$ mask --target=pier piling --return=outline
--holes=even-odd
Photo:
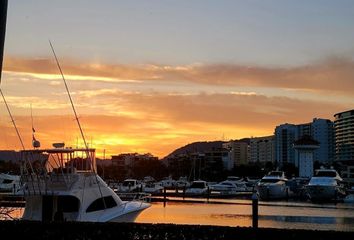
[[[166,196],[166,187],[164,187],[163,192],[163,197],[164,199],[163,204],[164,202],[164,208],[166,205],[166,199],[167,201]]]
[[[258,217],[259,219],[258,212],[258,197],[256,191],[254,191],[252,197],[252,227],[254,228],[258,228]]]

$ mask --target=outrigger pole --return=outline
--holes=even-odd
[[[12,115],[9,107],[6,100],[4,95],[1,89],[0,88],[0,92],[4,102],[7,110],[11,119],[11,121],[15,129],[20,142],[23,150],[25,150],[25,147],[20,134],[18,130],[17,126],[14,119]]]
[[[66,80],[63,73],[60,65],[58,60],[54,49],[52,44],[50,40],[49,39],[49,43],[55,59],[56,61],[56,63],[62,77],[66,90],[68,94],[69,99],[72,107],[73,113],[74,111],[75,118],[79,128],[81,135],[82,138],[86,149],[88,150],[88,147],[84,134],[79,120],[77,114],[72,98],[66,82]],[[90,159],[91,161],[91,156]]]
[[[53,46],[50,40],[49,39],[49,43],[55,59],[56,61],[56,63],[61,75],[71,104],[73,112],[74,112],[75,118],[79,128],[84,144],[85,145],[86,153],[91,163],[92,172],[93,171],[95,171],[93,161],[91,155],[89,151],[89,147],[88,146],[82,129],[74,104],[69,90],[67,85],[66,80],[63,73],[59,62],[57,57]],[[106,210],[106,203],[103,197],[103,195],[99,184],[98,185],[99,190],[103,201],[104,207]],[[96,175],[95,174],[96,180],[96,182],[99,183]]]

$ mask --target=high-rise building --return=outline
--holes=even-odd
[[[297,126],[293,124],[289,124],[287,123],[277,126],[275,129],[275,139],[274,143],[275,151],[275,161],[277,165],[281,165],[285,163],[290,163],[295,164],[295,151],[293,147],[293,144],[296,139],[297,131]]]
[[[275,157],[274,154],[274,136],[267,136],[263,137],[259,137],[251,138],[250,141],[250,153],[249,162],[252,163],[259,163],[274,162]]]
[[[312,123],[311,124],[311,130],[309,135],[315,140],[319,142],[319,148],[314,151],[314,161],[318,161],[320,163],[332,163],[334,160],[334,125],[332,121],[327,119],[322,119],[314,118]]]
[[[313,160],[323,164],[331,163],[334,159],[334,131],[333,122],[327,119],[314,118],[312,122],[308,123],[295,125],[293,124],[283,124],[276,127],[275,132],[275,159],[277,163],[281,164],[286,162],[298,165],[299,157],[295,152],[293,148],[293,143],[297,140],[306,135],[310,136],[315,140],[319,142],[319,148],[314,151],[314,156]]]
[[[352,166],[354,165],[354,109],[347,111],[334,114],[335,119],[334,123],[335,135],[335,160],[345,165]]]

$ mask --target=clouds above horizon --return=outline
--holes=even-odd
[[[94,145],[100,152],[107,148],[107,154],[116,154],[124,151],[151,152],[161,157],[181,146],[194,141],[220,140],[224,136],[231,139],[272,134],[276,125],[284,123],[300,123],[311,122],[313,117],[333,119],[333,114],[353,108],[354,80],[354,62],[347,59],[337,59],[333,58],[312,65],[289,68],[270,68],[255,66],[244,66],[233,64],[196,64],[180,66],[154,65],[150,64],[138,65],[102,64],[79,63],[71,60],[63,62],[62,66],[81,121],[88,139],[92,139]],[[79,136],[64,86],[52,59],[24,59],[16,57],[8,57],[5,61],[5,70],[2,87],[21,131],[28,145],[31,139],[30,112],[30,104],[32,106],[37,134],[44,146],[49,146],[51,142],[64,141],[73,146]],[[0,143],[0,148],[16,148],[18,145],[4,106],[1,105],[0,126],[4,141]]]
[[[119,90],[115,91],[100,91],[93,95],[84,91],[75,95],[75,101],[80,103],[77,107],[84,130],[88,139],[93,139],[93,143],[98,150],[109,149],[108,153],[115,154],[122,151],[151,152],[161,157],[181,146],[194,141],[219,140],[224,136],[230,139],[254,136],[272,135],[275,126],[285,122],[294,123],[310,122],[313,117],[332,118],[333,113],[344,110],[348,106],[328,103],[324,106],[323,102],[315,101],[303,101],[286,97],[270,97],[253,94],[246,95],[242,93],[181,95],[161,93],[150,94],[138,93],[126,93]],[[46,115],[45,103],[40,109],[34,109],[35,114],[34,121],[39,139],[48,144],[57,141],[64,141],[74,146],[79,134],[73,115],[68,111],[63,115]],[[26,139],[31,140],[30,116],[17,116],[15,118],[19,125],[20,131],[24,133]],[[17,141],[8,118],[3,116],[3,128],[7,127],[3,133],[10,132],[12,143]],[[16,103],[13,98],[9,98],[9,104],[16,107]],[[62,109],[59,105],[57,113],[61,113]],[[37,111],[44,111],[39,116]],[[36,104],[41,105],[40,99]],[[70,110],[68,105],[66,110]]]
[[[167,83],[170,82],[187,81],[192,83],[221,86],[264,87],[279,89],[290,89],[315,92],[321,94],[350,95],[354,94],[354,61],[346,58],[335,58],[331,58],[308,65],[287,68],[279,67],[248,66],[233,64],[201,64],[203,63],[179,66],[175,66],[152,64],[129,65],[117,64],[82,63],[66,59],[62,64],[65,75],[74,80],[85,80],[114,82],[145,81],[159,80]],[[31,74],[36,77],[41,78],[53,78],[60,79],[57,68],[52,59],[45,58],[37,59],[13,57],[7,57],[4,62],[4,71]]]

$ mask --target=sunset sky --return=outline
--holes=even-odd
[[[195,141],[225,140],[273,134],[275,126],[284,123],[300,123],[311,122],[313,117],[333,119],[333,113],[354,109],[354,1],[350,0],[309,0],[151,0],[147,1],[93,0],[11,0],[9,2],[5,48],[4,71],[2,75],[1,87],[14,114],[18,127],[27,147],[31,147],[31,104],[36,137],[44,147],[50,147],[52,143],[64,141],[68,147],[82,143],[62,80],[51,52],[48,39],[52,40],[64,72],[87,139],[96,148],[99,156],[105,148],[107,156],[124,152],[147,152],[162,157],[179,147]],[[3,102],[0,106],[0,149],[21,149]]]

